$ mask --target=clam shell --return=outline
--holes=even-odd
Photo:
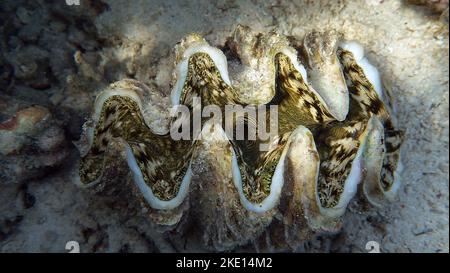
[[[388,117],[394,114],[389,108],[392,103],[387,101],[386,112],[377,112],[365,109],[355,92],[357,84],[368,84],[363,88],[383,110],[383,100],[387,99],[379,78],[379,73],[364,56],[363,48],[352,42],[340,42],[340,36],[332,32],[314,32],[306,36],[303,42],[294,45],[284,36],[275,33],[257,34],[247,27],[238,26],[224,48],[225,54],[221,50],[210,45],[199,34],[190,34],[175,46],[175,69],[173,74],[172,106],[185,103],[191,110],[197,107],[189,101],[192,95],[185,92],[211,92],[214,99],[225,97],[224,100],[247,105],[276,104],[274,99],[282,92],[287,92],[277,101],[286,124],[281,134],[267,143],[279,156],[271,174],[268,193],[256,201],[245,194],[244,178],[248,174],[241,167],[246,152],[213,118],[203,124],[198,138],[193,140],[188,148],[184,147],[187,155],[166,153],[166,142],[173,143],[177,141],[163,138],[168,135],[156,133],[149,125],[144,109],[155,104],[147,94],[152,90],[142,83],[133,80],[123,80],[113,84],[97,96],[91,121],[85,125],[86,145],[79,147],[83,155],[80,174],[98,172],[96,181],[84,181],[84,185],[101,181],[103,168],[92,170],[86,165],[94,146],[99,145],[95,132],[114,130],[125,150],[127,162],[134,178],[135,188],[148,209],[149,218],[158,225],[165,226],[164,231],[175,229],[187,233],[183,226],[194,225],[204,244],[214,250],[225,251],[253,241],[258,246],[294,249],[316,234],[338,232],[342,226],[342,218],[348,205],[360,187],[370,203],[382,205],[386,199],[391,201],[399,186],[399,151],[402,138],[394,128],[394,120]],[[187,170],[180,173],[177,193],[166,200],[157,195],[143,172],[174,172],[166,166],[171,162],[180,162]],[[151,144],[145,144],[141,152],[137,154],[135,138],[128,141],[125,138],[134,127],[121,127],[114,122],[122,122],[123,115],[142,120],[140,129],[151,137]],[[330,203],[322,201],[328,197],[323,195],[322,187],[332,187],[327,180],[319,179],[328,165],[336,171],[339,187],[329,192],[336,200]],[[344,50],[352,53],[350,65],[354,65],[353,60],[362,71],[354,79],[345,65],[343,70],[337,51]],[[393,184],[387,186],[379,181],[387,181],[389,174],[383,168],[385,160],[393,165]],[[112,110],[104,107],[110,100],[119,97],[128,99],[113,101],[119,112],[108,116],[104,113]],[[153,145],[163,153],[149,156],[145,145]],[[306,122],[302,115],[295,115],[295,111],[303,111],[312,117]],[[388,142],[391,146],[387,160],[386,136],[391,138]],[[173,181],[165,181],[170,187],[177,176],[171,174]],[[218,88],[225,94],[214,95]],[[195,67],[204,67],[204,71],[197,71]],[[190,65],[199,61],[203,66]],[[293,100],[291,104],[283,104],[287,100]],[[113,130],[105,125],[114,124]],[[300,57],[297,52],[304,52]]]

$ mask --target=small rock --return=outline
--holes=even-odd
[[[23,7],[19,7],[16,12],[16,14],[20,21],[24,24],[28,24],[32,22],[32,12]]]

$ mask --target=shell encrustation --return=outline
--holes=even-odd
[[[192,33],[175,46],[176,61],[171,99],[173,105],[168,128],[162,133],[152,129],[147,121],[146,110],[153,104],[149,98],[150,88],[135,80],[123,80],[113,84],[97,96],[91,123],[85,125],[88,145],[82,152],[79,168],[80,183],[87,186],[101,181],[108,159],[108,147],[118,142],[125,149],[127,161],[140,194],[149,208],[152,221],[159,225],[178,229],[187,223],[181,219],[190,218],[203,234],[204,244],[216,250],[226,250],[250,242],[260,245],[293,249],[318,232],[338,230],[348,203],[359,189],[369,202],[377,206],[394,197],[399,185],[400,148],[404,133],[396,128],[391,94],[382,88],[377,70],[368,62],[360,45],[354,42],[344,42],[338,34],[330,31],[310,33],[302,40],[273,33],[259,34],[246,27],[239,26],[221,49],[210,46],[201,36]]]

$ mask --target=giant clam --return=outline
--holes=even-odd
[[[182,232],[184,227],[194,222],[202,236],[204,244],[214,250],[226,250],[252,242],[257,246],[272,249],[294,249],[314,235],[323,232],[336,232],[341,228],[343,215],[347,206],[358,190],[374,205],[379,206],[386,200],[393,200],[400,183],[400,148],[404,133],[396,128],[395,113],[391,94],[383,87],[377,69],[365,58],[362,46],[355,42],[342,40],[341,35],[332,31],[311,33],[301,40],[272,32],[265,35],[239,25],[221,49],[211,46],[198,34],[189,35],[176,45],[174,78],[171,103],[188,111],[171,116],[169,128],[162,134],[149,126],[147,109],[153,105],[149,95],[153,91],[143,83],[128,79],[112,84],[97,97],[92,118],[85,126],[86,145],[80,145],[81,157],[79,169],[80,185],[88,186],[101,181],[108,161],[107,151],[110,146],[124,147],[128,165],[133,175],[138,197],[144,200],[151,220],[165,231],[175,229]],[[256,134],[256,138],[237,138],[239,132]],[[187,129],[189,137],[172,137]],[[191,123],[198,111],[200,123]],[[251,106],[258,110],[256,116],[249,112]],[[230,117],[229,106],[243,106],[234,108]],[[264,135],[268,126],[273,134]]]

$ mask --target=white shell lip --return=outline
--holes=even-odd
[[[351,52],[353,55],[357,64],[362,68],[367,78],[373,85],[376,92],[381,100],[384,101],[383,95],[382,84],[379,72],[377,68],[369,62],[369,60],[365,57],[364,48],[361,44],[355,41],[343,41],[339,46],[344,49]]]
[[[362,154],[365,147],[360,147],[354,160],[349,174],[345,181],[343,192],[339,198],[339,202],[336,206],[328,208],[322,206],[319,196],[319,185],[318,180],[320,169],[320,159],[311,131],[307,128],[303,126],[299,126],[293,133],[290,138],[293,146],[290,147],[290,153],[294,151],[295,159],[302,163],[295,168],[296,171],[300,171],[300,165],[307,180],[300,180],[303,184],[302,196],[303,210],[307,219],[311,220],[310,224],[319,221],[315,224],[325,221],[339,219],[345,212],[348,205],[357,192],[358,185],[362,179]],[[313,153],[317,156],[312,156]],[[310,172],[311,176],[308,175]]]
[[[315,89],[312,82],[310,84],[310,78],[306,69],[304,65],[299,62],[296,53],[294,49],[290,47],[284,47],[278,52],[285,54],[290,60],[295,68],[301,75],[303,79],[310,89],[317,97],[320,102],[325,106],[333,117],[340,121],[344,121],[348,113],[349,107],[349,95],[345,85],[345,91],[338,94],[335,93],[331,94],[326,94]],[[330,103],[330,99],[326,100],[326,96],[331,97],[338,101],[334,103]],[[341,70],[342,81],[344,81],[344,77]]]
[[[346,180],[344,185],[344,189],[339,198],[338,204],[330,208],[326,208],[322,206],[319,199],[319,195],[317,193],[317,201],[319,205],[319,208],[322,214],[333,218],[342,216],[345,212],[348,205],[355,195],[358,189],[358,185],[362,180],[362,152],[364,148],[360,147],[355,158],[352,162],[351,170]]]
[[[109,87],[109,88],[101,92],[96,99],[94,105],[94,112],[92,118],[94,122],[93,126],[86,127],[86,131],[89,145],[90,147],[93,143],[94,133],[95,127],[98,122],[99,117],[103,107],[103,105],[110,97],[118,95],[118,96],[122,96],[130,98],[137,103],[140,109],[142,109],[141,100],[140,96],[134,91],[118,87],[118,88],[113,87]]]
[[[126,145],[127,162],[134,175],[134,180],[139,189],[145,199],[149,204],[152,208],[162,210],[168,210],[173,209],[177,207],[183,202],[187,195],[192,176],[191,162],[189,165],[184,176],[178,192],[176,196],[172,199],[167,201],[162,200],[155,196],[151,188],[145,182],[141,171],[138,166],[135,158],[128,144]]]
[[[241,203],[247,210],[260,214],[262,214],[274,208],[278,204],[284,183],[284,164],[286,159],[286,155],[289,147],[290,141],[288,141],[282,153],[279,161],[276,166],[271,182],[269,195],[260,203],[254,203],[250,202],[244,194],[243,189],[241,173],[238,164],[236,155],[233,148],[231,148],[232,154],[232,164],[233,182],[237,190],[238,190]],[[222,131],[224,134],[226,133]]]
[[[134,91],[125,89],[121,87],[117,87],[116,85],[111,85],[106,89],[99,94],[96,99],[94,105],[94,112],[92,115],[92,120],[93,124],[85,127],[85,133],[89,149],[82,149],[78,148],[82,157],[88,153],[90,148],[93,144],[95,128],[97,124],[104,104],[106,100],[113,96],[124,96],[133,99],[138,105],[141,110],[141,100],[138,94]],[[79,176],[75,181],[76,185],[82,188],[91,188],[100,183],[103,173],[95,180],[89,183],[82,183]]]
[[[307,72],[304,66],[305,65],[300,64],[297,57],[296,53],[294,49],[290,47],[285,47],[279,51],[282,53],[289,57],[289,58],[293,64],[293,65],[302,76],[306,84],[308,84],[308,77]]]
[[[365,152],[368,139],[367,137],[372,127],[372,124],[374,117],[371,117],[368,122],[368,126],[365,130],[362,142],[361,143],[356,155],[352,163],[350,172],[347,177],[344,184],[344,189],[339,198],[339,203],[335,206],[330,208],[326,208],[322,206],[319,199],[319,195],[317,193],[317,200],[321,213],[327,216],[332,217],[338,217],[342,216],[345,212],[348,205],[357,192],[358,186],[363,180],[363,176],[364,152]]]
[[[349,100],[348,101],[349,95],[347,91],[346,95],[346,99],[343,99],[343,107],[344,111],[340,111],[340,109],[333,109],[330,105],[325,99],[322,93],[316,90],[312,84],[308,82],[308,73],[304,65],[299,62],[296,54],[293,48],[285,47],[278,52],[287,55],[290,60],[295,68],[301,75],[303,79],[310,89],[316,96],[320,103],[324,105],[332,115],[334,117],[339,121],[344,121],[348,112]]]
[[[168,201],[161,200],[155,196],[152,190],[144,181],[142,173],[138,166],[130,147],[124,140],[123,142],[126,148],[126,156],[128,165],[134,176],[134,181],[142,194],[151,207],[155,209],[168,210],[178,207],[184,200],[187,194],[192,175],[191,165],[190,163],[184,176],[178,193],[175,198]],[[107,99],[116,95],[130,98],[139,105],[139,109],[142,109],[141,99],[139,95],[136,91],[126,89],[122,87],[113,86],[100,93],[95,102],[94,114],[93,115],[94,126],[89,126],[86,130],[89,146],[93,144],[95,125],[97,124],[103,105]],[[80,182],[81,186],[85,188],[91,187],[100,182],[101,177],[93,182],[85,185]]]
[[[381,79],[380,74],[377,68],[369,62],[365,55],[363,46],[359,43],[355,41],[345,41],[340,44],[340,47],[352,53],[354,57],[356,62],[363,70],[367,78],[372,84],[376,93],[381,101],[385,102],[384,93]],[[397,167],[394,173],[394,181],[390,188],[386,192],[383,188],[379,180],[377,185],[379,190],[388,201],[394,200],[397,195],[399,189],[401,185],[401,174],[403,167],[400,156],[398,160]],[[366,193],[366,196],[371,204],[379,207],[383,204],[372,198]],[[375,122],[371,120],[375,117],[372,117],[368,123]]]
[[[385,200],[389,201],[393,201],[396,197],[401,184],[401,177],[400,177],[403,167],[401,160],[401,153],[399,157],[396,170],[394,172],[394,181],[388,190],[385,190],[380,181],[380,175],[382,168],[383,160],[385,155],[384,152],[376,152],[376,148],[380,149],[384,149],[384,145],[378,144],[384,133],[384,128],[379,119],[375,117],[372,117],[374,126],[373,125],[374,130],[369,133],[371,138],[375,139],[377,147],[373,148],[368,147],[371,151],[366,152],[365,157],[365,161],[369,165],[367,168],[374,178],[370,177],[366,180],[363,188],[363,192],[369,202],[376,207],[382,207]],[[375,179],[374,181],[369,178]]]
[[[209,55],[215,64],[220,74],[223,81],[229,85],[232,85],[228,75],[227,60],[225,56],[222,51],[214,47],[210,46],[206,41],[200,41],[196,42],[185,50],[182,56],[182,60],[177,64],[176,69],[176,76],[177,80],[171,92],[171,101],[173,106],[178,105],[181,95],[182,90],[187,76],[188,70],[188,66],[189,58],[193,55],[197,53],[205,53]]]
[[[285,146],[272,178],[270,189],[270,194],[260,203],[252,203],[244,196],[241,175],[238,165],[236,155],[232,148],[232,161],[233,181],[238,191],[242,205],[248,210],[260,214],[264,213],[272,209],[278,205],[281,193],[284,183],[284,173],[286,156],[290,148],[292,140],[298,135],[303,135],[311,131],[303,126],[299,126],[292,134]],[[337,205],[331,208],[326,208],[321,205],[318,192],[318,185],[316,182],[315,198],[321,214],[331,218],[338,218],[344,214],[348,205],[357,192],[358,186],[362,179],[362,166],[363,154],[365,142],[359,147],[356,157],[352,163],[351,170],[344,184],[344,190],[340,197]],[[316,180],[314,181],[318,181],[319,167],[317,167]],[[320,159],[316,164],[320,167]]]

